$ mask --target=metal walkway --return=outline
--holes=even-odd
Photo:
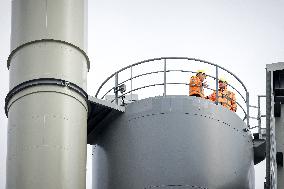
[[[103,126],[104,125],[113,120],[120,114],[124,112],[125,112],[125,107],[109,102],[108,101],[95,98],[95,97],[90,96],[88,97],[89,107],[88,121],[87,130],[87,143],[92,145],[97,134],[99,134],[100,130]]]

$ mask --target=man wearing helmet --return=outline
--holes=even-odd
[[[196,74],[196,76],[192,76],[190,79],[189,88],[189,96],[194,96],[204,98],[204,88],[202,87],[207,87],[207,83],[203,81],[206,79],[206,74],[204,70],[198,70]]]
[[[220,78],[218,84],[219,82],[218,99],[218,103],[222,105],[232,111],[236,112],[237,108],[236,99],[235,94],[227,89],[227,87],[228,83],[227,83],[226,79],[222,78]],[[216,102],[216,91],[214,91],[211,95],[206,98],[208,98],[212,101]]]

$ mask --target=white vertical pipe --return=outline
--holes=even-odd
[[[8,125],[7,183],[6,189],[84,189],[86,177],[86,143],[87,109],[86,99],[78,91],[72,90],[67,86],[49,85],[39,85],[28,87],[11,96],[7,103]],[[75,85],[84,91],[87,86],[88,59],[84,53],[87,39],[85,34],[86,22],[85,18],[86,10],[86,0],[12,0],[12,16],[11,53],[8,64],[10,72],[10,91],[19,85],[31,80],[43,78],[64,80]]]

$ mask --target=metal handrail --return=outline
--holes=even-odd
[[[139,78],[139,77],[153,74],[158,73],[162,73],[165,71],[156,71],[154,72],[149,72],[142,74],[137,75],[121,82],[117,85],[120,85],[126,83],[127,81],[131,81],[133,79]],[[101,98],[103,99],[107,94],[115,88],[115,86],[113,87],[106,92]]]
[[[118,98],[122,97],[118,95],[118,86],[119,86],[129,81],[131,82],[131,90],[127,92],[124,92],[122,96],[131,93],[140,89],[141,89],[153,86],[164,86],[164,91],[163,95],[166,96],[166,92],[167,90],[166,88],[167,84],[182,84],[189,85],[186,83],[168,83],[167,80],[167,73],[177,71],[187,73],[197,73],[193,71],[183,70],[179,70],[167,69],[167,60],[186,60],[199,62],[214,66],[216,69],[216,77],[209,75],[207,76],[216,80],[216,92],[219,88],[218,84],[219,78],[218,69],[224,70],[226,72],[234,77],[242,86],[246,94],[245,98],[239,90],[238,90],[233,86],[230,84],[227,85],[230,87],[234,90],[239,94],[246,104],[246,110],[241,106],[239,102],[236,102],[240,108],[241,108],[245,115],[245,119],[247,120],[247,125],[249,128],[249,118],[250,120],[249,111],[249,94],[247,89],[243,82],[234,74],[228,70],[214,63],[209,62],[204,60],[194,58],[182,57],[161,57],[159,58],[155,58],[142,61],[132,64],[123,68],[122,68],[108,77],[99,87],[95,95],[98,99],[98,95],[103,87],[110,79],[114,78],[115,80],[115,86],[110,89],[104,94],[102,98],[103,98],[112,90],[116,91],[115,92],[115,102],[118,103]],[[154,74],[158,74],[156,73],[164,73],[164,82],[162,83],[148,85],[134,89],[132,89],[132,80],[143,76]],[[159,61],[160,64],[163,59],[164,63],[164,70],[162,70],[150,72],[145,73],[134,76],[132,76],[132,68],[139,65],[151,62],[158,61]],[[123,71],[128,69],[130,68],[131,70],[131,78],[125,80],[119,83],[118,80],[118,74]],[[218,96],[216,98],[216,102],[214,103],[218,104]],[[218,95],[218,93],[215,94]]]
[[[118,96],[118,98],[120,98],[134,91],[135,91],[146,88],[151,87],[157,86],[161,86],[164,85],[164,83],[156,83],[158,84],[145,85],[141,87],[136,88],[122,94],[123,95]],[[243,120],[245,119],[247,115],[244,109],[241,104],[237,101],[235,101],[237,105],[241,108],[245,116],[244,116]],[[173,85],[190,85],[187,83],[183,83],[173,82],[169,82],[171,83],[166,83],[166,84]],[[205,87],[205,88],[210,90],[214,91],[216,90],[208,87]],[[115,99],[111,101],[111,102],[115,101]]]
[[[211,65],[212,65],[221,69],[227,72],[237,79],[241,84],[247,93],[248,91],[246,87],[240,79],[234,74],[228,70],[216,64],[203,60],[194,58],[182,57],[160,57],[162,58],[157,58],[149,59],[135,63],[131,65],[127,66],[123,68],[122,68],[108,77],[101,85],[97,91],[96,96],[95,94],[96,98],[98,94],[101,89],[105,83],[112,78],[115,74],[123,71],[127,69],[138,65],[141,64],[145,63],[150,62],[161,60],[167,59],[168,60],[172,60],[176,59],[183,60],[190,60],[199,62],[204,63]]]
[[[135,76],[125,80],[119,83],[118,85],[120,85],[137,78],[148,75],[159,73],[163,73],[165,71],[155,71],[153,72],[149,72],[141,74]],[[197,72],[185,70],[166,70],[166,72],[179,71],[179,72],[190,73],[197,73]],[[241,96],[244,101],[246,101],[245,97],[238,91],[235,87],[228,83],[227,85],[229,86],[233,89]],[[107,91],[101,98],[103,99],[107,94],[115,88],[116,87],[113,87]],[[206,76],[213,78],[215,81],[216,79],[216,77],[209,75]]]

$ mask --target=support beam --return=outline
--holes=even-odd
[[[271,73],[270,71],[266,71],[266,189],[270,189],[271,184],[270,175],[270,138],[270,126],[271,108]]]

